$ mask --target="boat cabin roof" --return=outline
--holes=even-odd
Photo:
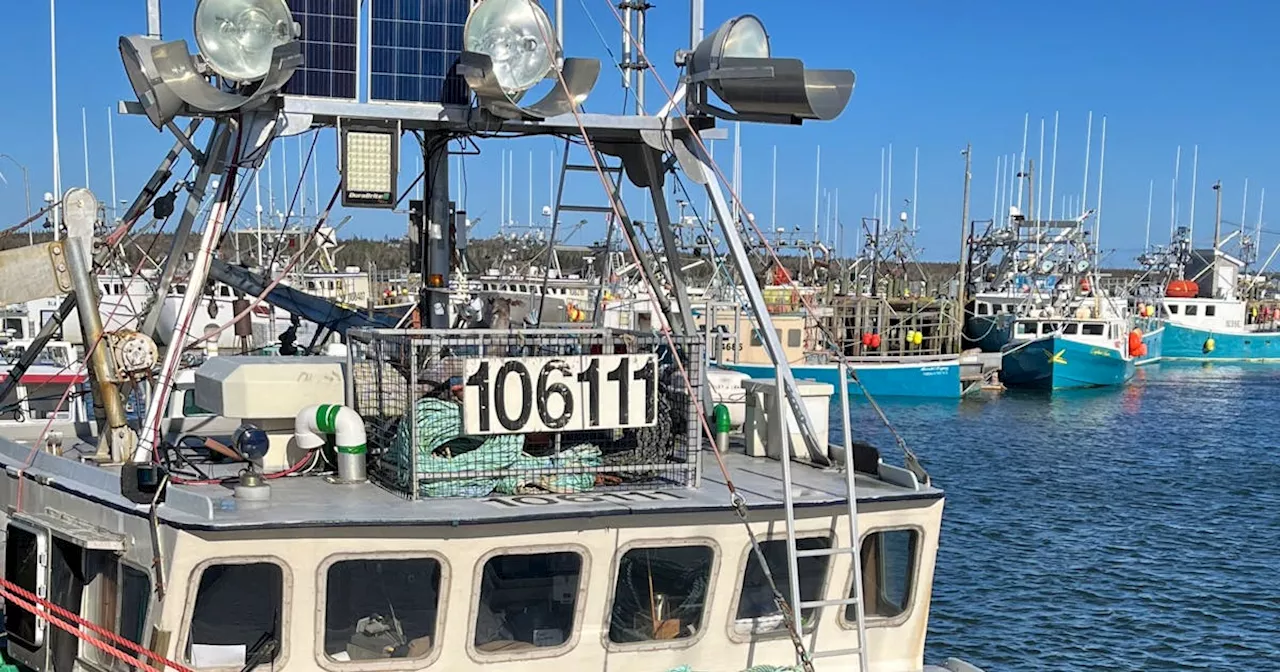
[[[701,487],[627,490],[608,489],[570,494],[495,495],[491,497],[408,500],[374,484],[333,484],[318,475],[272,479],[269,502],[237,501],[229,487],[218,485],[170,485],[158,517],[174,527],[207,531],[231,531],[288,527],[457,526],[555,519],[634,515],[727,512],[732,510],[730,493],[710,451],[703,451]],[[121,495],[119,467],[100,467],[76,460],[77,454],[92,454],[94,447],[77,441],[58,456],[39,450],[24,472],[30,478],[49,481],[55,487],[82,495],[123,512],[147,516],[147,506],[136,505]],[[749,457],[736,447],[723,457],[736,488],[753,511],[784,508],[780,463],[773,459]],[[860,503],[942,499],[942,490],[917,483],[909,471],[882,462],[879,476],[858,472],[856,479]],[[795,463],[792,472],[796,508],[828,507],[845,504],[844,472]],[[29,458],[31,447],[0,438],[0,460],[11,473],[21,468]],[[225,476],[233,475],[241,465],[231,465]]]

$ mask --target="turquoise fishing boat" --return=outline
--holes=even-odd
[[[1124,385],[1134,376],[1136,363],[1144,357],[1141,336],[1135,344],[1127,339],[1127,322],[1121,319],[1023,318],[1015,321],[1013,341],[1002,352],[1001,382],[1007,387],[1050,391]],[[1150,357],[1149,347],[1145,356]]]

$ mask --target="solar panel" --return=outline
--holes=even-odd
[[[456,73],[455,66],[462,48],[463,28],[470,10],[471,0],[373,0],[370,18],[371,26],[370,69],[370,100],[435,103],[462,105],[469,103],[469,90],[463,78]]]
[[[356,99],[357,67],[358,0],[287,0],[296,22],[301,26],[301,41],[303,45],[304,61],[284,88],[286,94],[331,98]]]

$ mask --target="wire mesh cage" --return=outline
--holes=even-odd
[[[349,333],[353,404],[367,423],[370,477],[385,488],[411,499],[443,497],[481,497],[493,494],[572,493],[599,490],[696,486],[701,435],[698,405],[704,383],[702,339],[603,329],[534,330],[356,330]]]

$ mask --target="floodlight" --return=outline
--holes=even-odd
[[[689,105],[692,110],[724,119],[798,124],[806,120],[829,120],[838,117],[847,105],[854,86],[855,76],[851,70],[809,70],[800,59],[773,58],[768,35],[762,22],[753,15],[742,15],[728,21],[697,45],[693,52],[682,55],[682,64],[688,69],[685,79],[689,84]],[[708,87],[731,109],[726,110],[710,104],[705,94]]]
[[[284,0],[200,0],[196,9],[195,36],[202,52],[200,61],[191,54],[185,40],[164,41],[142,36],[120,37],[119,48],[128,79],[149,120],[161,129],[181,113],[210,116],[251,110],[260,106],[279,92],[302,63],[302,46],[296,39],[298,29]],[[222,76],[218,86],[210,82],[211,72]]]
[[[194,34],[202,55],[210,68],[227,79],[241,83],[256,81],[264,77],[270,69],[273,50],[293,40],[295,36],[294,22],[285,0],[201,0],[197,6],[194,19]]]
[[[399,127],[393,124],[382,124],[368,121],[353,125],[340,120],[340,142],[341,174],[343,178],[342,204],[346,207],[370,207],[393,208],[396,200],[396,180],[398,168]]]
[[[600,64],[597,59],[565,58],[548,15],[535,0],[483,0],[472,11],[464,27],[464,48],[457,67],[479,99],[481,105],[497,116],[514,119],[539,119],[570,112],[584,101],[598,79]],[[532,106],[523,107],[517,104],[527,91],[548,77],[556,81],[553,90]]]

